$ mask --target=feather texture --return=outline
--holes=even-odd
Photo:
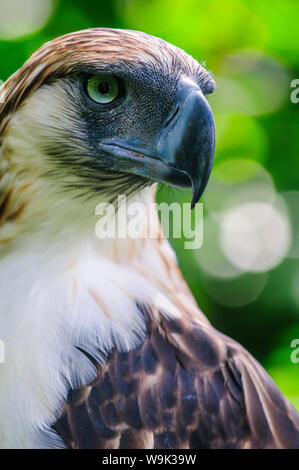
[[[299,417],[265,372],[242,347],[214,330],[198,308],[177,266],[174,255],[157,222],[155,239],[146,236],[142,239],[97,239],[94,234],[95,199],[79,199],[72,186],[95,192],[95,180],[114,198],[122,188],[126,193],[136,189],[117,174],[113,180],[110,174],[93,174],[95,165],[83,166],[88,156],[87,132],[78,115],[72,85],[72,77],[88,72],[145,67],[175,77],[183,73],[206,93],[213,91],[214,83],[208,72],[189,55],[164,41],[139,32],[107,29],[93,29],[64,36],[42,46],[0,89],[5,98],[0,105],[0,336],[5,343],[7,362],[0,365],[0,447],[24,448],[39,447],[100,448],[198,448],[215,447],[256,448],[299,447]],[[154,199],[154,190],[136,185],[139,190],[136,198],[148,208]],[[62,156],[61,141],[72,143]],[[70,171],[70,165],[76,166],[76,173]]]
[[[115,349],[111,351],[105,365],[98,368],[98,377],[93,384],[80,390],[70,391],[67,404],[61,417],[55,425],[55,429],[69,448],[154,448],[158,449],[177,448],[191,449],[214,448],[237,448],[241,449],[264,448],[299,448],[299,416],[279,391],[268,375],[252,357],[238,344],[206,325],[185,317],[170,319],[160,313],[158,322],[153,313],[153,307],[138,306],[146,318],[147,330],[146,337],[136,349],[121,353]]]

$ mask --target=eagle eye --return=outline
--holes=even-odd
[[[107,104],[111,102],[117,98],[119,94],[119,85],[117,79],[113,76],[98,74],[91,77],[87,82],[86,90],[88,95],[94,102],[102,104]]]

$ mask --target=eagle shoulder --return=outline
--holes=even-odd
[[[147,335],[138,347],[127,352],[119,352],[116,348],[111,351],[105,365],[97,365],[98,377],[90,386],[70,391],[63,413],[54,428],[63,439],[68,448],[188,448],[192,449],[211,448],[299,448],[299,416],[288,402],[262,367],[237,343],[218,332],[210,326],[186,317],[171,319],[162,314],[159,321],[152,314],[150,307],[139,306],[146,318],[147,326]]]

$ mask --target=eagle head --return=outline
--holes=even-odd
[[[198,201],[206,185],[211,169],[214,151],[215,135],[213,117],[205,95],[214,91],[214,81],[204,67],[182,50],[158,38],[136,31],[97,28],[68,34],[43,45],[0,89],[4,99],[0,107],[0,150],[1,154],[0,189],[5,201],[2,211],[12,220],[19,217],[35,195],[35,210],[43,211],[46,203],[54,205],[55,195],[60,207],[66,207],[69,200],[101,198],[111,202],[120,194],[134,194],[156,181],[179,187],[192,187],[192,206]]]

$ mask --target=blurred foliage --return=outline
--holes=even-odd
[[[239,341],[261,361],[284,392],[299,410],[299,365],[291,362],[291,341],[299,336],[299,312],[298,222],[299,200],[298,184],[299,162],[299,106],[290,101],[291,80],[299,77],[298,30],[299,4],[297,0],[227,0],[112,0],[105,2],[90,0],[0,0],[0,54],[1,58],[0,79],[5,80],[43,43],[65,33],[90,27],[111,27],[137,29],[163,38],[184,49],[211,70],[216,80],[217,90],[209,100],[215,116],[217,143],[214,170],[204,199],[204,242],[201,250],[184,250],[184,239],[171,239],[185,277],[202,309],[217,328]],[[223,244],[223,221],[227,210],[235,207],[241,202],[264,202],[277,210],[277,218],[266,225],[267,245],[261,245],[260,220],[252,234],[252,239],[239,246],[241,259],[253,250],[266,246],[281,251],[279,261],[271,263],[270,249],[267,269],[260,269],[255,257],[251,268],[243,271],[232,259]],[[162,188],[158,195],[159,200],[187,202],[191,199],[188,191],[169,190]],[[281,244],[290,244],[289,251]]]

